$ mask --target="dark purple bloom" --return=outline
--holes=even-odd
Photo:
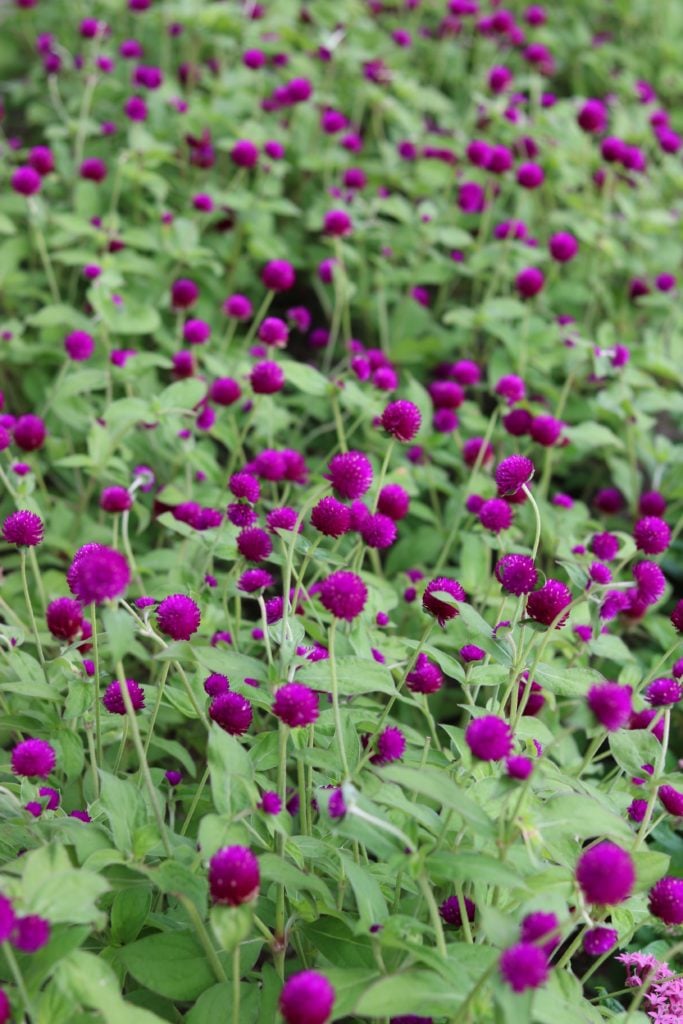
[[[511,553],[503,556],[495,566],[495,575],[504,590],[517,596],[531,592],[537,584],[538,576],[533,560],[530,556]]]
[[[319,715],[318,694],[303,684],[292,682],[280,687],[276,692],[272,710],[275,715],[291,728],[306,726],[317,720]]]
[[[350,451],[336,455],[329,461],[327,478],[331,483],[333,488],[340,497],[348,499],[357,499],[366,493],[371,486],[373,477],[372,467],[369,460],[361,451]]]
[[[635,871],[632,859],[629,853],[610,841],[603,841],[583,851],[577,864],[576,877],[585,897],[588,902],[603,905],[614,905],[622,902],[630,896],[635,883]]]
[[[51,928],[49,921],[37,915],[29,915],[17,918],[10,939],[12,945],[21,952],[29,954],[37,952],[47,944],[50,938]]]
[[[406,675],[406,685],[411,691],[424,694],[429,694],[438,691],[443,684],[443,675],[438,665],[430,660],[424,653],[419,653],[414,668]]]
[[[67,575],[67,582],[71,590],[84,606],[92,603],[99,604],[106,600],[113,600],[123,594],[130,582],[131,575],[129,566],[124,556],[110,548],[99,544],[87,544],[78,550],[75,554]]]
[[[444,922],[454,927],[458,928],[462,926],[462,915],[459,901],[457,896],[451,896],[442,902],[439,908],[439,913]],[[474,902],[466,896],[463,900],[468,921],[474,922],[476,914],[476,907]]]
[[[638,549],[649,555],[659,554],[666,550],[671,540],[671,531],[667,523],[662,519],[655,516],[645,516],[635,524],[633,535]]]
[[[11,765],[14,775],[46,778],[54,768],[56,763],[56,755],[52,746],[47,742],[41,739],[29,738],[19,743],[12,749],[11,758]]]
[[[423,593],[422,606],[424,610],[435,617],[442,628],[448,620],[455,618],[458,614],[457,602],[466,600],[465,592],[457,581],[446,577],[437,577],[429,582]]]
[[[495,477],[500,495],[514,495],[531,480],[534,474],[534,466],[531,460],[524,456],[518,455],[512,455],[501,461],[495,471]]]
[[[380,422],[385,431],[398,440],[404,442],[412,440],[418,432],[421,424],[421,412],[414,403],[404,400],[398,400],[387,405],[382,414]]]
[[[102,702],[105,708],[112,714],[125,715],[126,709],[123,698],[120,681],[116,680],[108,685],[102,698]],[[126,685],[134,711],[141,711],[145,706],[144,692],[141,686],[133,679],[126,679]]]
[[[588,930],[584,933],[582,942],[583,950],[587,955],[595,957],[603,955],[613,949],[618,944],[618,932],[614,929],[603,926],[597,926]]]
[[[213,903],[235,907],[254,900],[258,895],[260,883],[260,873],[258,860],[248,847],[236,845],[219,849],[210,859],[208,873],[210,896]]]
[[[34,547],[42,543],[44,532],[44,525],[40,517],[36,514],[27,510],[19,510],[9,515],[4,521],[2,529],[2,536],[7,543],[16,545],[20,547]]]
[[[206,693],[212,698],[228,692],[230,688],[228,676],[218,673],[212,673],[204,680],[203,687]]]
[[[650,913],[668,925],[683,925],[683,879],[668,876],[660,879],[650,890],[648,906]]]
[[[572,600],[571,591],[563,582],[552,579],[548,579],[543,587],[529,595],[527,602],[527,614],[534,620],[546,625],[551,625],[564,609],[570,605]],[[566,622],[566,615],[557,622],[556,628],[561,628]]]
[[[662,677],[654,680],[647,686],[643,694],[646,701],[653,707],[661,707],[675,704],[683,698],[683,685],[674,678]]]
[[[629,722],[632,710],[631,701],[631,688],[614,682],[605,682],[592,686],[589,690],[587,696],[587,702],[590,709],[601,724],[610,732],[617,731],[623,727]]]
[[[501,954],[499,965],[501,974],[505,982],[517,993],[541,987],[547,980],[549,972],[547,958],[542,949],[531,943],[522,942],[507,949]]]
[[[325,976],[313,970],[305,970],[289,977],[282,989],[279,999],[279,1007],[286,1024],[327,1024],[332,1012],[335,999],[335,990]]]
[[[512,732],[507,722],[495,715],[485,715],[471,721],[465,732],[465,740],[474,757],[486,761],[494,761],[501,760],[509,755],[512,749],[513,737]]]
[[[353,573],[344,571],[338,571],[330,575],[321,583],[320,590],[322,604],[335,618],[351,621],[361,613],[367,600],[367,589],[360,577]]]
[[[404,734],[399,728],[392,726],[388,726],[377,736],[376,745],[376,752],[370,759],[373,764],[381,765],[385,765],[402,758],[406,747],[406,742]]]
[[[683,792],[676,790],[673,786],[667,785],[659,786],[658,793],[658,797],[668,813],[676,817],[683,817]]]
[[[161,632],[175,640],[187,640],[198,630],[201,620],[200,610],[196,603],[190,598],[182,594],[175,594],[167,597],[159,605],[156,612],[157,624]]]
[[[351,514],[349,509],[334,497],[329,496],[321,499],[314,507],[311,513],[311,524],[323,535],[337,538],[348,532],[351,526]]]
[[[250,702],[244,697],[232,691],[221,693],[213,699],[209,708],[209,717],[225,731],[232,735],[241,735],[247,731],[253,719],[253,711]]]

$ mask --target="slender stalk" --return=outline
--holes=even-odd
[[[428,878],[425,873],[421,873],[418,878],[418,883],[424,899],[427,904],[433,929],[435,934],[435,939],[438,951],[442,958],[446,960],[448,956],[443,926],[436,901],[430,884]]]
[[[194,903],[185,895],[177,893],[176,897],[182,905],[191,920],[199,941],[205,952],[209,963],[217,981],[221,983],[226,983],[228,978],[217,954],[210,936],[202,919]]]
[[[28,586],[26,566],[27,549],[23,546],[20,550],[20,563],[22,586],[26,605],[28,612],[34,639],[40,664],[46,683],[49,685],[50,681],[39,635]]]
[[[35,548],[32,547],[28,549],[28,553],[33,575],[40,598],[44,613],[46,606],[46,597],[41,574],[39,568]]]
[[[270,290],[267,293],[262,303],[253,319],[242,344],[245,351],[251,343],[261,322],[265,316],[276,294],[274,291]]]
[[[387,474],[389,463],[395,444],[394,438],[391,438],[387,446],[383,461],[381,467],[377,483],[377,488],[372,509],[373,513],[376,512],[379,499],[380,492]]]
[[[285,892],[283,884],[279,884],[277,889],[275,919],[275,935],[276,945],[274,949],[275,968],[280,978],[284,980],[284,962],[286,950],[285,923]],[[286,805],[287,773],[287,759],[288,727],[280,720],[279,725],[278,769],[278,792],[282,806]],[[284,849],[284,837],[279,831],[276,839],[278,855],[282,856]]]
[[[3,953],[11,972],[22,1001],[27,1019],[36,1020],[37,1018],[27,991],[22,974],[9,941],[4,941],[1,945]]]
[[[60,300],[60,294],[56,278],[43,232],[38,221],[37,209],[30,199],[29,202],[29,208],[30,220],[35,242],[36,248],[44,270],[53,302],[58,303]]]
[[[240,1024],[240,1007],[241,985],[240,950],[240,945],[238,944],[233,951],[232,962],[232,980],[233,984],[232,997],[232,1024]]]
[[[337,744],[342,766],[344,781],[350,779],[350,773],[345,746],[339,700],[338,684],[335,651],[335,640],[337,620],[333,619],[328,635],[329,656],[331,673],[332,697]]]
[[[540,543],[541,535],[541,521],[540,512],[537,503],[530,490],[527,484],[522,484],[522,490],[526,495],[532,506],[535,518],[536,528],[534,543],[532,551],[532,560],[535,562]]]
[[[210,771],[208,766],[207,766],[194,795],[194,796],[180,832],[180,836],[185,836],[200,800],[209,777]]]
[[[587,749],[582,762],[576,774],[576,778],[580,777],[592,761],[596,753],[604,741],[607,733],[602,729],[592,740]]]
[[[262,628],[266,650],[268,663],[269,667],[273,665],[273,660],[271,644],[268,629],[267,612],[264,599],[261,593],[257,598],[261,614]]]
[[[664,714],[664,731],[656,771],[651,783],[651,791],[645,813],[633,845],[634,853],[638,850],[647,836],[658,793],[658,781],[664,772],[670,732],[670,711],[668,707]]]
[[[144,748],[146,756],[152,739],[156,721],[160,708],[167,678],[170,667],[170,661],[166,661],[163,667],[158,687],[156,699],[149,725]]]
[[[103,754],[101,730],[100,685],[100,670],[99,647],[97,632],[98,627],[96,606],[94,602],[90,606],[90,618],[92,630],[92,639],[94,658],[94,674],[93,678],[94,688],[94,709],[95,731],[95,743],[98,763],[102,763]]]

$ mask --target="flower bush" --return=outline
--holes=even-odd
[[[539,5],[488,0],[217,0],[8,0],[0,6],[0,453],[2,577],[0,592],[0,1022],[355,1024],[581,1024],[682,1021],[683,787],[680,702],[683,696],[683,412],[678,274],[681,257],[680,5],[646,3]]]

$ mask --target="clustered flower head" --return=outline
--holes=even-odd
[[[260,872],[258,859],[248,847],[236,845],[219,849],[210,859],[208,873],[210,895],[213,903],[235,907],[253,901],[258,895],[260,883]]]
[[[128,587],[131,577],[130,567],[125,557],[107,546],[98,544],[88,544],[76,551],[67,575],[67,582],[71,591],[83,605],[100,604],[107,600],[113,600],[122,595]]]

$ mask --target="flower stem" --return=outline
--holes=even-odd
[[[241,973],[240,962],[240,945],[238,944],[233,951],[232,964],[232,980],[233,984],[232,999],[232,1024],[239,1024],[240,1020]]]
[[[97,632],[97,615],[95,602],[90,604],[90,610],[92,633],[92,639],[94,658],[94,709],[95,731],[95,743],[98,763],[101,764],[103,756],[101,729],[100,688],[100,670],[99,647]]]
[[[333,619],[328,635],[328,641],[331,677],[333,709],[337,742],[343,773],[343,782],[350,778],[350,772],[346,753],[340,709],[335,651],[335,640],[337,619]]]
[[[178,893],[176,897],[182,905],[191,921],[217,981],[221,983],[227,982],[228,978],[217,954],[212,941],[204,923],[194,903],[185,895]]]
[[[33,1020],[37,1019],[29,996],[24,981],[22,974],[9,941],[6,941],[1,944],[2,951],[9,967],[20,995],[27,1017]]]
[[[187,832],[208,780],[210,772],[208,765],[197,788],[180,832],[180,836],[185,836]]]
[[[647,836],[648,831],[658,794],[658,781],[664,772],[669,739],[670,725],[670,711],[668,707],[664,714],[664,731],[656,771],[651,783],[651,791],[645,813],[633,845],[633,852],[637,851]]]
[[[170,661],[166,661],[163,667],[158,687],[156,699],[148,729],[144,748],[146,756],[152,739],[156,721],[161,704],[164,690],[170,666]]]
[[[45,660],[40,640],[36,621],[33,609],[28,585],[26,565],[26,548],[20,548],[20,561],[22,584],[25,601],[28,612],[38,656],[41,667],[46,683],[50,683]]]
[[[443,926],[436,901],[430,884],[427,875],[422,872],[418,879],[420,889],[429,909],[430,917],[435,936],[436,945],[440,955],[445,961],[448,956]]]

